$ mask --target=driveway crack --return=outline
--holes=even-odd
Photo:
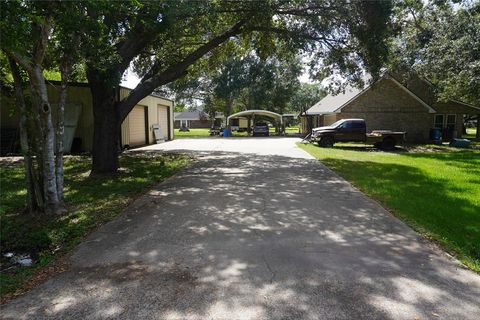
[[[269,283],[273,283],[274,280],[276,276],[276,271],[273,270],[270,265],[266,259],[264,255],[262,255],[262,258],[266,267],[271,274],[271,276],[269,280]]]

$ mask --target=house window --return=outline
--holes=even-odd
[[[444,121],[445,115],[441,114],[436,114],[434,118],[434,127],[437,128],[442,129],[444,125]]]
[[[180,127],[188,127],[188,120],[180,120]]]
[[[451,130],[455,130],[456,122],[456,114],[451,114],[447,115],[446,123],[446,127]]]

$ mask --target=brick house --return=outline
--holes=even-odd
[[[348,118],[361,118],[366,120],[367,132],[374,130],[384,130],[407,131],[407,142],[424,143],[429,141],[429,133],[431,128],[438,128],[442,129],[444,139],[448,140],[462,135],[465,115],[480,115],[480,108],[459,101],[451,100],[444,102],[437,102],[431,86],[427,81],[417,77],[409,81],[408,85],[404,85],[390,75],[384,75],[379,80],[361,89],[348,86],[343,93],[336,95],[329,95],[325,97],[305,112],[302,118],[301,128],[302,134],[307,134],[315,127],[326,126],[338,120]]]
[[[211,128],[212,122],[209,116],[205,112],[198,110],[188,112],[174,112],[174,128],[178,129],[183,126],[187,128]]]

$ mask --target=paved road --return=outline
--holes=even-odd
[[[480,276],[464,269],[368,198],[320,164],[304,154],[301,160],[289,153],[301,154],[290,140],[283,150],[271,147],[282,139],[250,140],[250,144],[263,144],[270,154],[239,154],[218,152],[200,152],[199,161],[175,177],[159,185],[133,204],[124,215],[92,234],[71,256],[71,270],[61,274],[4,307],[2,317],[6,319],[411,319],[477,319],[480,314]],[[178,143],[179,150],[196,143],[186,140]],[[158,148],[169,148],[167,143]]]

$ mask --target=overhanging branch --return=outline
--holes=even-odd
[[[245,20],[241,20],[223,33],[213,38],[189,54],[181,61],[168,67],[164,71],[154,74],[154,75],[150,73],[144,76],[136,88],[132,90],[128,96],[120,102],[118,107],[120,112],[120,116],[122,120],[126,117],[133,107],[142,99],[150,94],[156,88],[160,86],[171,82],[183,76],[187,73],[187,69],[194,63],[206,54],[232,37],[241,33],[246,22]],[[153,66],[159,70],[160,70],[160,66]]]

